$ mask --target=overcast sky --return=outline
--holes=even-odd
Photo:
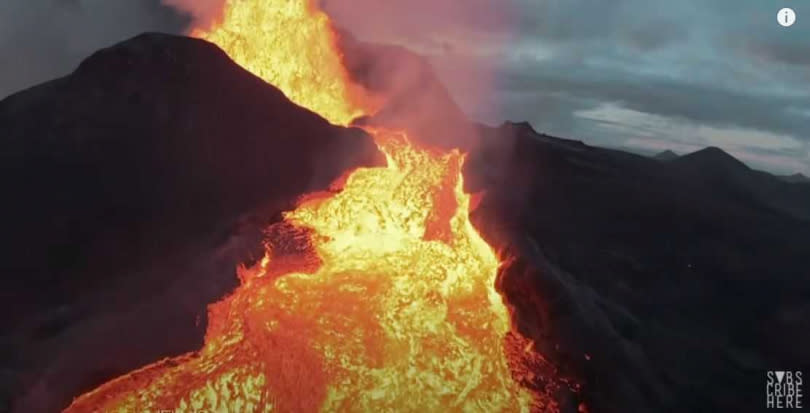
[[[654,151],[670,148],[681,154],[707,146],[719,146],[755,167],[781,173],[802,172],[810,176],[810,0],[683,0],[677,1],[605,0],[322,0],[337,20],[363,38],[402,44],[428,55],[462,106],[474,117],[494,123],[504,120],[529,120],[537,130],[598,145]],[[0,0],[0,97],[68,72],[93,51],[144,31],[184,32],[190,20],[160,4],[160,0]],[[775,22],[778,9],[791,6],[799,17],[793,26],[785,29]]]

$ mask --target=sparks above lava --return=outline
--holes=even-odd
[[[504,339],[510,328],[509,313],[494,285],[499,262],[492,248],[481,238],[469,221],[469,195],[463,192],[462,154],[457,151],[442,153],[416,147],[404,132],[379,129],[369,130],[388,161],[387,167],[357,169],[347,177],[340,191],[312,195],[285,216],[286,232],[307,235],[309,251],[281,266],[270,242],[264,260],[253,268],[240,270],[241,285],[229,296],[209,307],[209,323],[203,349],[179,357],[160,361],[113,380],[75,399],[66,412],[139,412],[165,410],[260,411],[528,411],[533,396],[516,383],[507,364]],[[228,0],[221,22],[214,28],[193,33],[222,47],[236,62],[282,90],[293,101],[316,112],[336,124],[346,125],[354,118],[375,109],[359,87],[352,85],[342,64],[329,18],[307,0]]]

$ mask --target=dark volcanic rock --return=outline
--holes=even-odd
[[[686,411],[761,411],[766,369],[810,369],[810,272],[806,264],[810,253],[810,220],[800,212],[810,210],[810,190],[749,168],[719,150],[709,149],[669,163],[538,134],[529,125],[507,123],[498,128],[484,127],[484,147],[470,156],[465,172],[469,189],[487,191],[472,219],[492,244],[507,248],[504,254],[510,258],[501,278],[509,302],[517,308],[518,326],[536,341],[545,355],[584,381],[583,397],[594,412]]]
[[[237,215],[272,199],[290,199],[317,186],[323,186],[345,170],[374,160],[376,149],[364,132],[333,127],[313,113],[291,104],[280,92],[237,66],[218,47],[203,41],[150,33],[101,51],[84,61],[73,74],[12,96],[0,102],[0,138],[3,189],[9,195],[0,208],[7,233],[15,234],[0,251],[4,286],[2,304],[20,305],[5,294],[19,287],[31,288],[42,300],[53,300],[51,293],[70,296],[75,288],[84,289],[91,280],[76,277],[117,263],[138,261],[144,255],[161,254],[177,233],[187,236],[210,230],[211,224]]]
[[[159,358],[195,349],[203,333],[206,306],[233,287],[235,265],[253,255],[261,237],[254,229],[245,246],[224,248],[235,219],[246,212],[262,208],[266,217],[288,207],[300,194],[324,187],[348,169],[381,161],[373,141],[362,131],[335,127],[315,114],[291,103],[281,92],[237,66],[218,47],[204,41],[159,34],[145,34],[89,56],[72,74],[8,97],[0,103],[0,176],[5,197],[0,209],[6,235],[0,252],[0,295],[3,335],[0,339],[2,386],[0,410],[7,411],[7,400],[13,393],[19,412],[56,411],[80,390]]]

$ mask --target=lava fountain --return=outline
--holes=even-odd
[[[237,270],[242,284],[229,296],[209,307],[209,322],[202,350],[157,362],[110,381],[75,399],[66,412],[221,411],[225,412],[366,411],[528,411],[535,396],[516,382],[509,368],[504,338],[510,330],[510,316],[494,284],[500,260],[469,222],[470,196],[463,191],[463,153],[418,147],[403,131],[368,129],[387,159],[387,167],[361,168],[346,175],[333,191],[309,195],[285,217],[260,264]],[[345,125],[358,116],[374,112],[376,103],[350,82],[343,66],[329,18],[307,0],[227,0],[221,21],[210,29],[192,32],[219,45],[239,64],[281,89],[291,100],[318,113],[334,123]],[[279,253],[279,244],[301,244],[294,255]]]

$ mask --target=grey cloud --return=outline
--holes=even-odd
[[[584,100],[618,103],[627,108],[647,113],[690,120],[699,123],[721,126],[738,126],[793,135],[799,138],[810,139],[807,135],[807,119],[791,108],[798,107],[810,110],[810,95],[797,97],[779,96],[762,96],[746,93],[743,89],[731,90],[709,85],[692,84],[686,81],[656,78],[640,75],[627,76],[621,72],[610,73],[602,69],[583,67],[572,70],[562,65],[546,62],[540,67],[517,68],[503,77],[502,87],[515,93],[531,90],[544,94],[564,94]]]
[[[160,0],[3,0],[0,5],[0,98],[29,86],[69,73],[85,57],[94,51],[145,31],[181,32],[187,23],[186,19],[160,4]]]
[[[619,43],[638,46],[644,50],[652,49],[684,37],[689,33],[677,18],[683,14],[677,5],[669,5],[665,7],[660,3],[641,0],[617,0],[608,2],[599,0],[539,1],[529,0],[510,0],[519,13],[516,30],[520,33],[520,37],[537,39],[545,42],[576,43],[596,41],[604,45]]]
[[[757,130],[768,133],[786,135],[810,143],[810,60],[810,24],[785,29],[776,24],[776,11],[782,6],[751,0],[722,0],[708,3],[695,0],[668,3],[627,0],[604,2],[590,0],[548,1],[514,0],[524,11],[518,37],[524,48],[536,47],[540,57],[521,51],[512,54],[500,77],[502,91],[515,97],[505,99],[504,113],[522,113],[540,125],[564,125],[564,132],[597,144],[619,145],[629,136],[660,140],[681,147],[702,144],[694,138],[675,136],[650,126],[571,116],[573,112],[595,104],[611,104],[687,125],[720,127],[729,130]],[[537,105],[535,114],[515,106],[527,101],[526,94],[535,94],[534,102],[558,102],[550,112],[542,112],[544,105]],[[759,153],[764,156],[783,156],[810,166],[806,154],[799,150]],[[810,4],[798,3],[792,6],[799,16],[810,16]]]
[[[738,47],[756,57],[769,61],[785,63],[791,65],[803,66],[810,72],[810,40],[791,42],[784,42],[761,40],[738,45]]]
[[[677,41],[682,40],[688,36],[687,30],[682,26],[670,21],[662,20],[645,23],[631,29],[623,33],[623,35],[628,44],[644,52],[660,49]]]

